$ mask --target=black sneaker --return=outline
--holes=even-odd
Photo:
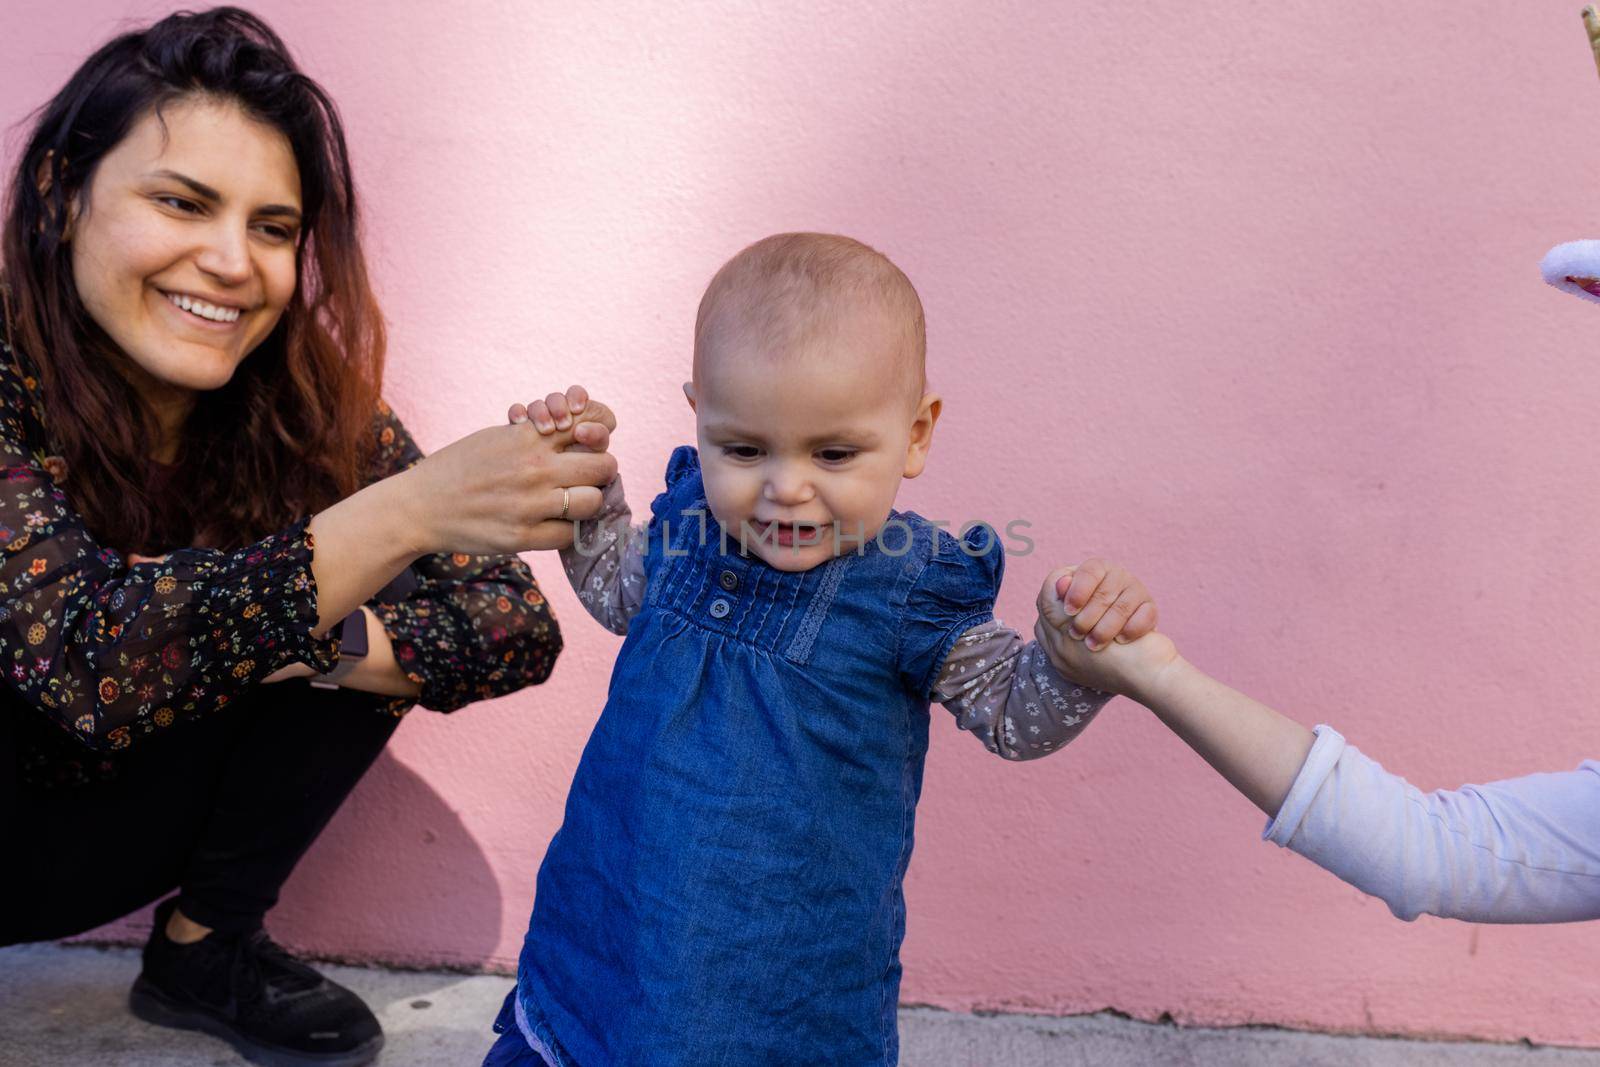
[[[378,1019],[354,993],[328,980],[284,950],[259,929],[245,935],[213,932],[194,944],[180,945],[166,938],[165,927],[177,900],[171,897],[156,909],[154,929],[143,951],[143,970],[131,989],[130,1008],[137,1017],[152,1024],[206,1032],[229,1041],[247,1060],[270,1067],[358,1067],[370,1063],[384,1044]]]

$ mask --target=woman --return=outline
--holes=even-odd
[[[424,460],[380,395],[384,334],[360,252],[354,190],[337,111],[264,23],[237,8],[174,16],[114,40],[90,57],[39,115],[10,187],[3,241],[4,334],[0,336],[0,650],[8,684],[0,714],[0,807],[7,872],[0,884],[0,944],[59,937],[94,927],[178,889],[160,905],[131,1003],[143,1019],[219,1033],[250,1055],[274,1063],[359,1064],[374,1057],[383,1037],[369,1009],[268,940],[261,924],[289,873],[415,702],[444,712],[546,679],[561,641],[533,578],[512,552],[569,544],[572,519],[592,516],[613,473],[606,418],[548,439],[520,424],[481,430]]]

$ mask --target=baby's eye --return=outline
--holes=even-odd
[[[858,450],[845,448],[830,448],[817,451],[816,457],[825,463],[833,465],[845,463],[859,455]]]
[[[722,448],[723,454],[728,457],[741,460],[752,460],[758,458],[760,454],[760,450],[754,446],[744,445],[727,445]]]

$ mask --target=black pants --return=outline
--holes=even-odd
[[[0,794],[12,802],[0,806],[0,945],[56,938],[90,930],[179,889],[181,912],[198,923],[225,931],[252,930],[275,903],[289,874],[390,738],[399,720],[376,709],[372,696],[348,690],[323,690],[295,681],[261,686],[231,706],[152,738],[119,755],[121,769],[113,780],[75,788],[32,788],[17,781],[13,718],[32,709],[0,708],[0,732],[11,731],[13,738],[0,738]]]

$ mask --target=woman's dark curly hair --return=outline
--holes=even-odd
[[[125,551],[160,551],[192,544],[235,548],[358,490],[371,453],[384,356],[384,330],[360,247],[356,198],[342,125],[332,99],[296,66],[282,41],[260,18],[238,8],[224,7],[198,13],[178,12],[143,30],[118,36],[94,53],[40,112],[10,184],[0,256],[5,284],[5,326],[23,374],[38,381],[37,399],[53,445],[66,462],[65,490],[94,533],[106,544]],[[280,322],[223,387],[200,395],[182,433],[179,475],[160,501],[149,490],[150,461],[160,438],[155,416],[117,368],[125,358],[86,311],[74,284],[69,209],[94,179],[97,165],[143,118],[178,100],[195,97],[233,102],[249,116],[282,131],[298,165],[304,221],[297,249],[297,289]]]

